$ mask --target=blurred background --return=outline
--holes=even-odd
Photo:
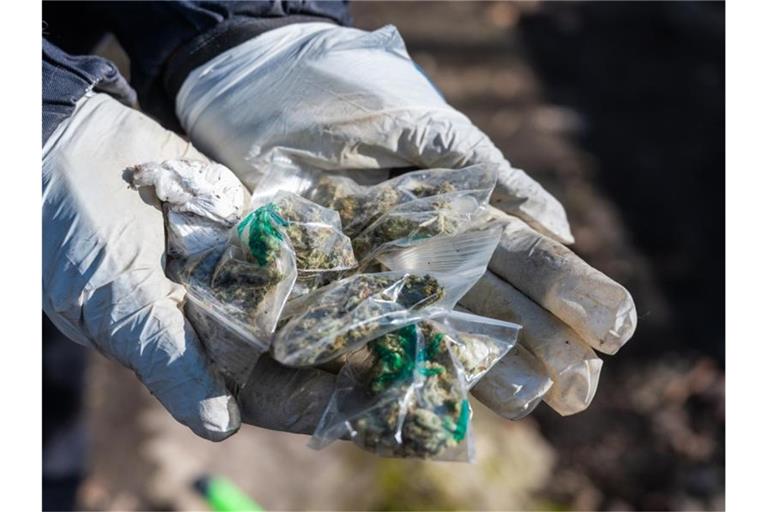
[[[44,437],[63,422],[71,428],[55,429],[59,438],[45,444],[48,469],[66,476],[68,464],[84,468],[85,478],[76,495],[80,508],[99,510],[201,510],[206,506],[190,485],[202,472],[227,476],[266,509],[344,509],[367,510],[449,509],[616,510],[718,510],[724,508],[724,326],[725,39],[723,2],[542,3],[474,2],[352,2],[356,26],[372,30],[391,23],[399,28],[415,61],[423,67],[450,102],[490,136],[514,165],[525,169],[565,204],[576,238],[575,251],[594,266],[628,287],[636,301],[639,318],[636,336],[617,356],[607,358],[595,400],[587,412],[563,419],[542,404],[530,417],[518,422],[503,421],[475,402],[476,465],[380,459],[341,442],[319,452],[306,448],[307,438],[247,427],[220,445],[202,441],[173,421],[127,370],[72,343],[55,343],[59,334],[46,325],[44,343],[67,348],[46,351],[46,357],[70,360],[69,368],[87,361],[86,379],[76,385],[44,368]],[[102,42],[97,50],[127,70],[127,60],[113,39]],[[87,459],[75,462],[54,451],[75,442],[87,447]],[[84,401],[84,417],[66,417],[69,402]]]

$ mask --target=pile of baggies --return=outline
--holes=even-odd
[[[166,274],[187,288],[185,311],[211,358],[231,385],[243,392],[257,359],[266,352],[281,364],[292,367],[318,367],[338,371],[336,388],[310,443],[320,448],[339,438],[348,438],[365,449],[382,455],[468,461],[472,455],[468,393],[471,387],[515,345],[520,325],[453,310],[459,300],[481,277],[498,243],[503,226],[493,218],[488,202],[496,181],[495,169],[478,165],[460,169],[434,169],[409,172],[375,185],[363,185],[342,174],[309,172],[289,165],[273,165],[252,197],[232,173],[221,165],[197,161],[171,161],[138,165],[130,171],[135,188],[151,187],[164,208],[167,236]]]

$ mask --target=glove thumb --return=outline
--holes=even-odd
[[[240,425],[240,413],[236,400],[228,390],[223,379],[212,367],[194,330],[179,309],[184,292],[182,287],[170,281],[159,271],[144,268],[127,271],[111,282],[95,289],[84,303],[80,317],[85,338],[80,337],[65,312],[53,307],[44,308],[49,317],[61,331],[84,344],[92,345],[105,355],[130,368],[176,420],[187,426],[197,435],[212,441],[221,441],[236,432]]]
[[[181,287],[168,281],[164,276],[157,276],[164,282],[167,294],[137,307],[130,307],[129,303],[135,301],[135,296],[112,306],[110,316],[115,319],[108,335],[102,340],[110,345],[109,352],[123,364],[133,370],[148,389],[163,405],[176,420],[187,426],[197,435],[212,441],[221,441],[236,432],[240,425],[240,413],[236,400],[227,389],[222,377],[215,372],[208,360],[194,330],[184,316],[179,306],[183,293]],[[96,293],[89,302],[100,300]],[[142,289],[157,290],[156,286],[148,287]],[[135,339],[139,332],[139,340]]]

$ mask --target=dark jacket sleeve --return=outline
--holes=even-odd
[[[162,2],[96,2],[92,8],[98,10],[97,18],[106,21],[129,56],[131,63],[130,75],[131,83],[136,90],[142,109],[170,128],[179,129],[174,112],[175,96],[189,72],[221,53],[264,32],[287,24],[318,21],[346,24],[350,21],[346,1],[192,1]]]
[[[288,24],[320,21],[347,25],[350,20],[346,1],[273,0],[269,1],[85,2],[43,2],[43,16],[48,25],[49,38],[65,51],[75,53],[86,51],[84,47],[106,32],[114,33],[130,59],[130,82],[137,93],[139,103],[143,111],[154,117],[167,128],[181,131],[174,109],[175,97],[184,80],[192,70],[225,51],[265,32]],[[102,66],[110,63],[94,57],[83,58],[94,66],[100,61]],[[94,76],[89,75],[85,82],[96,80]]]
[[[60,123],[71,115],[77,102],[89,91],[107,92],[128,105],[136,105],[136,94],[111,62],[96,56],[71,56],[45,39],[42,44],[42,139],[43,145]]]

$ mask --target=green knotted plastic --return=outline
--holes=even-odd
[[[460,410],[458,419],[454,428],[447,428],[452,434],[455,441],[459,442],[463,440],[467,432],[471,411],[469,401],[465,398],[460,405]]]
[[[413,378],[414,369],[427,377],[443,373],[446,369],[441,366],[427,368],[424,363],[433,360],[438,356],[444,337],[444,333],[436,333],[429,341],[426,347],[417,346],[418,336],[417,325],[413,324],[396,331],[397,340],[393,350],[392,345],[384,342],[385,336],[372,341],[370,345],[382,364],[382,371],[371,381],[371,390],[376,393],[383,391],[394,383]],[[443,418],[443,426],[453,437],[455,441],[460,442],[465,438],[468,429],[471,412],[469,401],[465,399],[459,403],[459,415],[455,423],[449,418]]]
[[[414,370],[426,377],[438,375],[444,372],[445,368],[441,366],[428,367],[423,363],[435,359],[438,354],[444,335],[439,333],[432,337],[426,349],[417,345],[417,325],[413,324],[400,329],[396,333],[397,338],[396,349],[392,349],[390,345],[383,342],[383,337],[371,343],[374,352],[378,357],[384,369],[372,380],[371,389],[377,393],[397,382],[412,378]]]
[[[437,355],[439,351],[440,345],[444,337],[444,333],[436,333],[431,339],[427,347],[427,354],[430,359],[434,359]]]
[[[430,339],[426,349],[426,360],[435,360],[439,353],[441,344],[444,338],[444,333],[437,333]],[[438,375],[444,372],[445,368],[442,366],[438,366],[430,368],[423,366],[420,369],[421,374],[427,377]]]
[[[265,266],[270,260],[276,244],[283,240],[284,236],[280,228],[285,227],[289,224],[279,213],[277,206],[272,202],[249,213],[237,226],[237,232],[240,239],[246,243],[251,254],[261,266]],[[247,239],[242,239],[245,232]]]
[[[382,371],[371,381],[371,389],[376,393],[388,388],[394,383],[412,378],[414,368],[416,364],[416,360],[420,355],[416,353],[418,333],[416,324],[403,327],[395,333],[397,337],[396,350],[389,348],[380,338],[372,342],[373,351],[379,358],[382,363]]]

